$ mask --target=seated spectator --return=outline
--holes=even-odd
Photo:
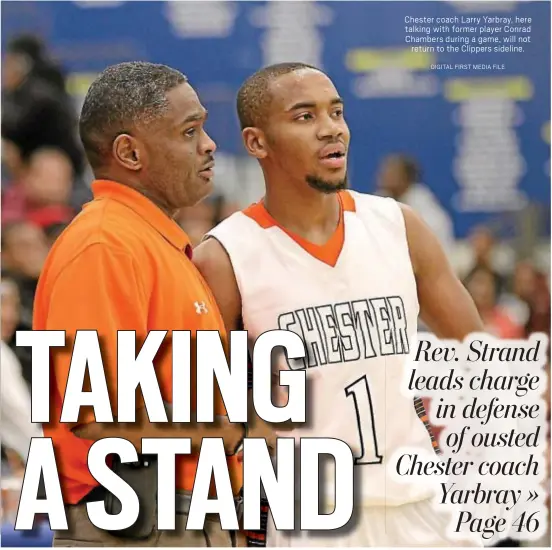
[[[19,298],[17,286],[14,282],[2,275],[0,286],[1,308],[1,322],[0,363],[2,384],[0,384],[1,429],[0,439],[4,448],[12,470],[21,471],[18,467],[26,462],[31,438],[41,436],[40,429],[31,423],[31,403],[29,389],[24,379],[20,362],[8,344],[13,338],[18,325],[19,311]]]
[[[477,226],[471,232],[468,238],[471,246],[472,258],[472,264],[464,278],[465,285],[468,283],[473,273],[477,272],[481,268],[490,272],[495,280],[498,296],[503,292],[505,284],[505,279],[498,271],[495,266],[495,239],[490,229],[484,226]]]
[[[41,271],[49,249],[48,242],[44,233],[40,228],[27,222],[19,222],[2,227],[1,238],[1,249],[2,268],[6,275],[17,285],[19,297],[21,302],[18,330],[32,330],[32,316],[35,293]],[[31,380],[32,354],[29,347],[16,347],[14,341],[8,341],[21,364],[23,371],[23,375],[29,384]]]
[[[29,330],[32,326],[32,312],[35,292],[38,279],[49,250],[48,243],[44,231],[36,225],[28,222],[15,222],[2,227],[1,240],[1,248],[2,270],[16,283],[19,290],[21,301],[21,325]]]
[[[537,272],[531,262],[527,261],[519,261],[515,267],[513,277],[513,292],[517,297],[526,302],[530,302],[536,289],[537,283]]]
[[[27,42],[16,39],[9,43],[2,64],[3,75],[2,84],[3,89],[2,100],[2,138],[8,140],[17,146],[23,160],[27,161],[34,152],[45,147],[58,149],[64,152],[70,160],[75,178],[82,177],[85,164],[81,146],[78,140],[76,118],[73,105],[69,99],[60,89],[59,84],[52,81],[52,73],[37,56],[37,50]]]
[[[528,323],[530,314],[530,304],[535,291],[537,274],[532,264],[527,261],[521,261],[516,264],[509,290],[509,292],[504,293],[500,300],[500,304],[517,324],[524,326]]]
[[[19,325],[20,319],[20,298],[18,288],[15,282],[9,278],[4,274],[2,274],[0,285],[0,291],[1,307],[0,311],[1,325],[1,341],[8,344],[12,339]]]
[[[19,171],[19,177],[2,192],[2,222],[7,223],[24,220],[32,222],[47,231],[51,225],[66,224],[73,218],[76,212],[70,204],[73,181],[72,168],[69,160],[63,152],[55,149],[40,149],[33,154]]]
[[[514,322],[504,309],[498,306],[498,294],[495,276],[492,271],[484,267],[479,267],[471,273],[469,279],[465,284],[467,289],[471,295],[484,324],[485,331],[498,338],[508,339],[519,338],[523,338],[523,328]]]
[[[524,327],[526,337],[537,331],[550,335],[550,290],[547,277],[536,269],[530,261],[524,260],[516,264],[512,280],[511,292],[502,297],[500,304],[517,323]]]
[[[71,193],[73,181],[70,161],[62,151],[48,149],[41,149],[33,155],[23,182],[28,205],[26,219],[46,229],[52,224],[67,223],[74,217],[75,211],[70,205]]]
[[[9,42],[8,51],[13,55],[15,54],[24,55],[30,60],[31,66],[31,77],[43,80],[57,90],[62,98],[66,98],[66,81],[64,72],[60,66],[55,63],[49,56],[46,50],[45,44],[36,36],[32,35],[20,35]]]
[[[25,164],[22,158],[19,148],[12,142],[6,139],[2,139],[1,144],[1,156],[3,172],[2,173],[2,188],[3,190],[5,185],[13,181],[18,181],[23,175],[25,168]]]
[[[529,317],[525,325],[525,332],[527,336],[536,332],[544,332],[550,339],[551,327],[551,297],[548,277],[543,273],[535,272],[535,285],[532,294],[528,296],[529,312]],[[550,345],[547,352],[550,358]]]
[[[416,160],[404,155],[390,155],[384,159],[379,169],[378,178],[378,187],[381,194],[391,197],[400,202],[409,206],[419,214],[439,239],[446,253],[450,254],[454,245],[454,231],[451,218],[428,186],[421,182],[421,170]]]
[[[17,357],[7,343],[13,341],[14,335],[19,322],[19,298],[17,286],[14,282],[2,276],[0,283],[1,338],[0,345],[0,413],[1,417],[0,430],[0,439],[2,446],[2,495],[2,521],[13,521],[17,511],[19,493],[17,489],[24,475],[24,470],[31,438],[43,436],[40,427],[31,423],[31,409],[30,388],[23,376],[22,367]],[[12,485],[7,485],[8,480]]]

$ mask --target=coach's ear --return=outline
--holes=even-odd
[[[253,127],[247,127],[242,130],[242,135],[245,147],[248,153],[258,159],[262,159],[267,156],[266,143],[266,139],[264,133],[261,129]]]
[[[130,170],[137,171],[143,167],[142,158],[142,151],[141,142],[136,138],[128,134],[119,134],[115,139],[112,146],[112,153],[117,163]]]

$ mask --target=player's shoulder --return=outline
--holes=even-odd
[[[207,233],[207,237],[213,237],[223,242],[239,243],[246,247],[254,242],[255,237],[261,235],[264,229],[270,228],[273,224],[261,201],[251,204],[245,208],[232,214],[217,225]]]
[[[368,221],[369,219],[372,223],[378,220],[385,221],[389,223],[398,223],[402,225],[404,223],[401,205],[393,198],[350,190],[345,192],[350,198],[350,200],[354,205],[353,211],[362,219]]]
[[[225,257],[239,257],[244,258],[254,254],[262,239],[258,238],[258,233],[262,231],[263,226],[261,213],[263,209],[261,203],[255,203],[243,209],[232,214],[220,222],[207,233],[197,248],[197,253],[200,254],[201,261],[217,262],[226,261]],[[255,214],[259,214],[258,219]]]
[[[275,223],[266,210],[262,201],[252,203],[241,210],[234,213],[218,224],[215,229],[219,231],[232,229],[233,230],[238,227],[249,228],[256,228],[265,229],[271,227]]]

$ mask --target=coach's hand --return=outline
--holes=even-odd
[[[243,424],[230,422],[227,416],[217,416],[216,430],[218,437],[222,437],[224,442],[224,447],[227,455],[234,455],[240,446],[246,434],[246,431]]]
[[[276,441],[277,437],[275,429],[275,426],[267,423],[263,420],[257,417],[253,421],[249,423],[249,429],[248,438],[260,438],[265,439],[268,449],[271,454],[274,454],[276,450]]]

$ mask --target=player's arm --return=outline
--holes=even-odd
[[[454,272],[438,240],[423,220],[409,206],[401,205],[405,222],[410,255],[416,280],[420,313],[422,319],[437,337],[461,341],[472,332],[484,332],[483,324],[471,297]]]
[[[117,332],[121,330],[135,331],[137,339],[142,340],[147,336],[147,315],[149,298],[143,287],[139,271],[132,258],[124,252],[112,250],[103,244],[92,244],[67,266],[52,285],[46,330],[65,330],[67,347],[55,351],[53,365],[56,388],[61,397],[65,395],[72,354],[72,347],[77,330],[95,330],[99,336],[105,377],[107,383],[113,417],[117,416]],[[193,450],[199,450],[203,437],[223,437],[228,452],[233,452],[242,436],[242,429],[221,418],[221,425],[192,424],[150,423],[141,394],[137,394],[136,409],[136,423],[97,423],[92,408],[88,407],[81,408],[78,421],[70,426],[74,434],[81,438],[94,441],[109,437],[120,437],[131,441],[140,452],[142,438],[170,437],[190,438]]]
[[[231,261],[226,251],[219,241],[214,238],[208,238],[199,245],[194,251],[193,260],[209,286],[219,307],[227,331],[242,330],[242,311],[241,296]],[[252,401],[252,391],[248,391],[248,409],[249,413],[248,432],[248,437],[255,437],[264,438],[270,448],[274,449],[276,438],[273,426],[257,416]],[[286,425],[278,424],[278,430],[286,429]]]

